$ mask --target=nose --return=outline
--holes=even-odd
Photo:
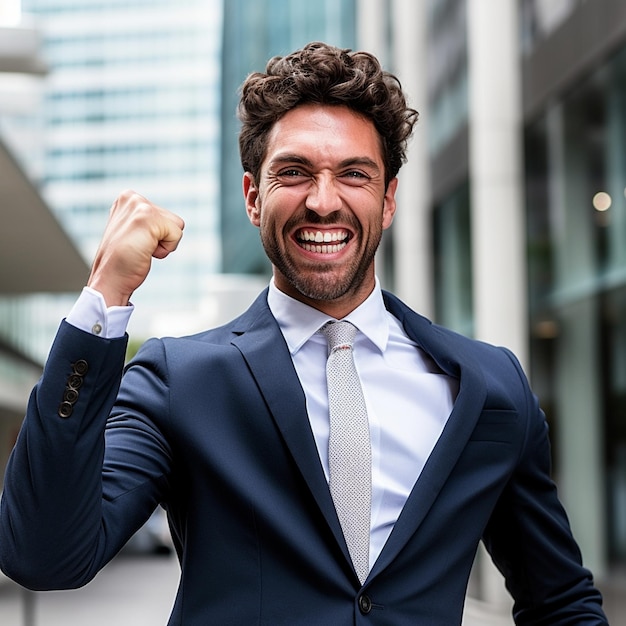
[[[336,186],[337,183],[332,175],[317,176],[311,185],[305,202],[305,206],[319,215],[324,216],[332,213],[341,209],[342,204],[341,199]]]

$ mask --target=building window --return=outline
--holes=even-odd
[[[526,131],[526,187],[528,226],[532,382],[552,425],[556,474],[571,484],[588,467],[599,466],[598,480],[577,489],[601,490],[608,537],[608,557],[615,563],[626,564],[626,48],[561,100],[551,104]]]
[[[469,184],[465,183],[436,207],[434,213],[434,248],[435,294],[436,317],[438,322],[468,336],[473,335],[473,309],[472,286]]]

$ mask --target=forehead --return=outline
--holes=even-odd
[[[372,121],[345,106],[338,106],[311,104],[303,104],[289,111],[276,122],[268,134],[266,149],[266,162],[278,157],[282,154],[301,154],[308,157],[317,155],[321,158],[343,160],[350,158],[362,158],[366,157],[379,163],[383,163],[381,139]]]

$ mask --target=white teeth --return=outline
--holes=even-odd
[[[314,245],[307,243],[303,244],[303,248],[309,252],[320,253],[335,253],[341,250],[347,244],[344,242],[340,242],[339,244],[331,245]]]
[[[331,232],[327,231],[326,232],[309,230],[302,230],[297,234],[303,248],[308,251],[320,254],[326,254],[335,253],[347,246],[348,232],[343,230],[335,231]]]
[[[347,232],[343,231],[337,232],[327,232],[323,233],[322,231],[309,231],[303,230],[298,237],[304,241],[313,241],[316,243],[328,243],[332,241],[344,241],[348,236]]]

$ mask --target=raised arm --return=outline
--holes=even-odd
[[[103,461],[105,457],[105,426],[118,392],[125,358],[126,337],[102,338],[79,329],[63,321],[53,344],[41,378],[31,394],[25,419],[6,471],[3,497],[0,506],[0,567],[20,584],[37,589],[66,588],[84,585],[118,550],[156,505],[162,484],[155,478],[166,473],[167,453],[159,433],[147,429],[129,445],[150,448],[151,455],[144,468],[137,468],[147,486],[129,498],[112,498],[103,487]],[[124,305],[149,274],[152,258],[163,258],[176,249],[184,226],[182,219],[132,192],[124,192],[114,201],[88,284],[103,294],[107,306]],[[114,461],[106,467],[106,480],[121,484],[133,484],[133,465]],[[124,477],[110,475],[119,471]]]

